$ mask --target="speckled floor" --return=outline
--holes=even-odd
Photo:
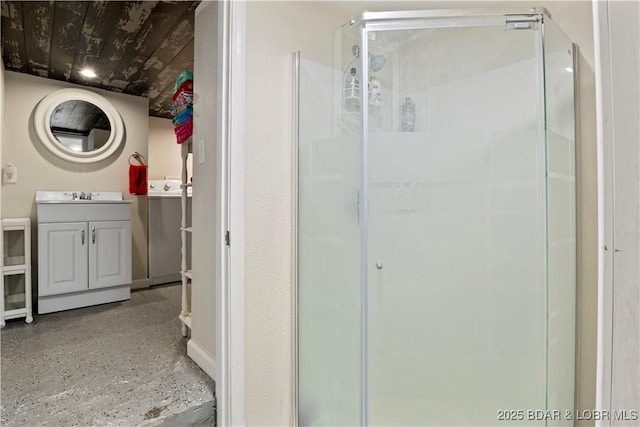
[[[214,383],[186,354],[186,339],[181,336],[178,315],[180,308],[180,286],[169,285],[133,292],[129,301],[38,316],[30,326],[22,320],[9,321],[0,334],[1,384],[1,426],[128,426],[149,425],[152,419],[161,419],[213,400]]]

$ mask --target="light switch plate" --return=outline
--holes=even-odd
[[[17,168],[13,163],[9,163],[4,166],[2,171],[3,173],[4,183],[7,184],[17,184]]]
[[[198,162],[201,164],[205,163],[205,140],[201,138],[198,142]]]

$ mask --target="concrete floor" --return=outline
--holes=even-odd
[[[189,412],[189,408],[198,407],[213,400],[214,383],[186,354],[186,339],[181,336],[178,316],[180,309],[180,286],[169,285],[133,292],[129,301],[36,316],[34,322],[29,325],[22,320],[8,321],[0,336],[1,377],[1,413],[0,422],[2,426],[133,426],[154,424],[154,420],[171,419],[174,414]]]

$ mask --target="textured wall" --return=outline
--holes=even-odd
[[[98,90],[92,90],[108,99],[122,116],[126,131],[124,145],[111,157],[98,163],[82,164],[67,162],[51,154],[38,140],[32,128],[32,115],[35,107],[42,98],[56,90],[79,86],[71,84],[12,72],[5,72],[5,94],[6,122],[12,125],[2,127],[3,136],[2,153],[3,160],[12,162],[18,167],[18,184],[3,184],[2,217],[30,217],[32,221],[32,235],[34,240],[32,256],[35,284],[37,274],[36,215],[35,190],[122,191],[126,199],[133,200],[131,211],[132,231],[133,280],[147,279],[147,196],[133,196],[128,193],[128,158],[135,150],[147,157],[148,109],[148,99]]]
[[[640,266],[640,208],[638,202],[640,198],[640,174],[638,166],[640,162],[640,106],[639,102],[640,94],[639,78],[640,74],[640,5],[636,2],[626,2],[608,1],[609,30],[611,62],[602,66],[611,65],[612,126],[614,161],[614,250],[613,307],[611,403],[613,411],[636,411],[636,417],[629,417],[625,420],[613,420],[613,426],[637,426],[640,422],[637,418],[640,405]]]
[[[197,9],[195,23],[194,99],[194,115],[193,202],[192,221],[194,230],[192,244],[193,282],[191,302],[192,306],[192,331],[188,354],[193,358],[211,375],[214,367],[216,334],[215,312],[216,302],[215,298],[216,268],[216,250],[221,237],[217,232],[218,214],[217,179],[217,149],[215,137],[218,133],[217,126],[217,103],[215,82],[217,81],[217,56],[215,50],[217,43],[217,25],[211,24],[216,22],[216,2],[204,2]],[[194,357],[193,348],[201,355],[205,360]],[[200,140],[204,146],[204,150],[199,150]],[[204,151],[204,159],[200,155],[200,151]]]

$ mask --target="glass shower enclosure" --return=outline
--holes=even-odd
[[[299,425],[571,425],[574,405],[576,251],[574,76],[574,46],[543,9],[504,14],[493,11],[426,11],[367,13],[297,53],[297,415]]]

